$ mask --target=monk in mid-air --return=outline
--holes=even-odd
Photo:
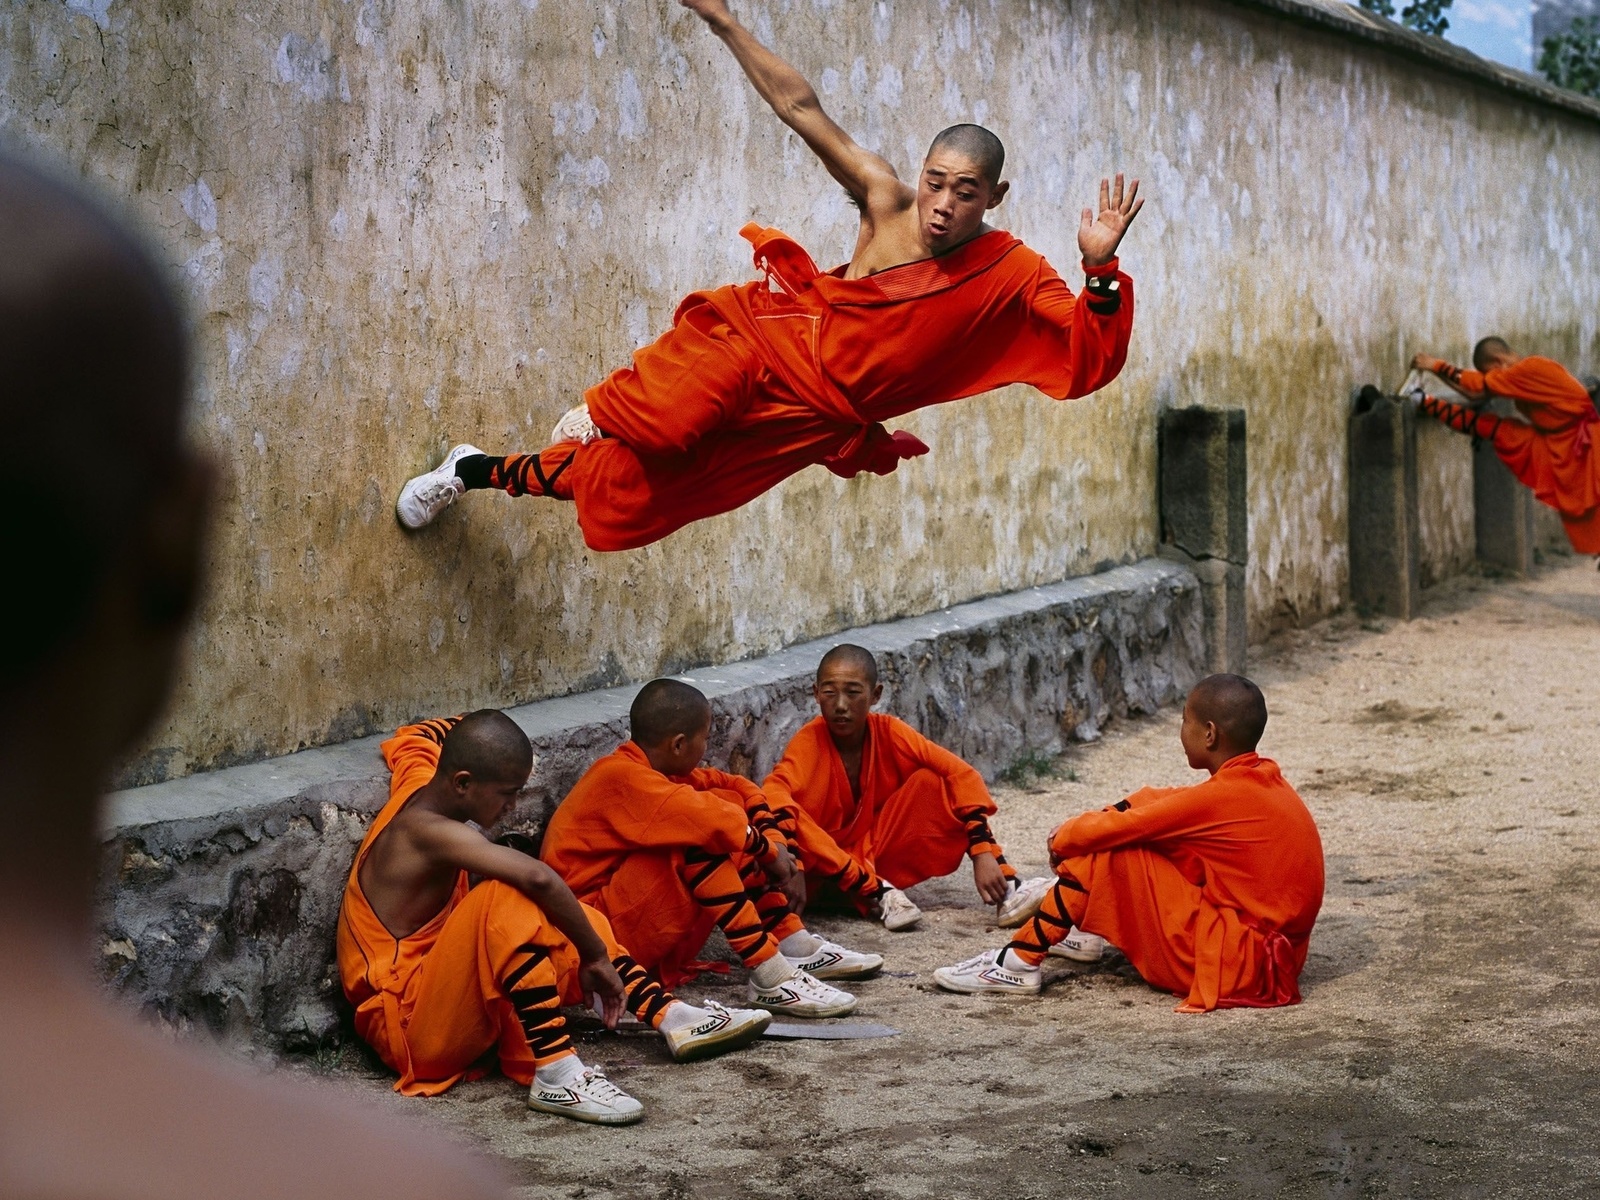
[[[821,713],[792,737],[779,764],[762,784],[769,803],[776,811],[792,815],[796,830],[796,853],[808,899],[840,898],[894,932],[912,927],[923,914],[902,889],[955,870],[965,856],[971,860],[975,888],[984,902],[996,905],[1001,926],[1018,926],[1033,914],[1054,880],[1021,881],[991,832],[987,818],[997,809],[980,774],[960,757],[930,741],[899,718],[871,711],[883,696],[875,657],[863,647],[846,644],[831,649],[820,662],[813,691]]]
[[[1083,211],[1078,236],[1087,283],[1076,297],[1043,258],[984,219],[1006,197],[1003,144],[992,132],[972,124],[952,126],[935,137],[914,186],[901,181],[890,163],[860,146],[825,113],[807,80],[739,25],[722,0],[682,0],[725,42],[761,97],[808,145],[861,211],[858,239],[849,263],[823,274],[799,245],[776,230],[745,226],[764,279],[691,295],[680,304],[671,329],[593,389],[556,425],[550,446],[537,454],[486,455],[470,444],[453,447],[439,468],[409,480],[397,499],[397,518],[409,529],[424,527],[467,490],[491,488],[574,501],[585,541],[597,551],[618,551],[647,545],[696,520],[736,509],[802,469],[818,464],[847,479],[863,471],[885,474],[928,448],[907,432],[890,433],[882,423],[910,411],[1023,382],[1058,400],[1084,396],[1112,381],[1124,365],[1133,318],[1133,281],[1118,270],[1117,248],[1140,207],[1137,182],[1101,182],[1099,212]]]
[[[1268,718],[1264,698],[1254,683],[1237,675],[1213,675],[1196,684],[1186,701],[1180,737],[1190,767],[1209,772],[1210,779],[1192,787],[1142,789],[1107,809],[1080,815],[1057,828],[1048,844],[1058,878],[1037,911],[1009,944],[933,973],[938,987],[962,993],[1038,994],[1042,987],[1042,960],[1074,925],[1119,947],[1149,985],[1182,997],[1181,1013],[1232,1007],[1270,1007],[1300,1002],[1299,979],[1323,896],[1324,868],[1320,837],[1309,810],[1272,761],[1255,753]]]
[[[529,1088],[529,1107],[593,1123],[628,1124],[642,1117],[642,1106],[577,1057],[560,1007],[598,1002],[607,1027],[615,1027],[622,1007],[661,1032],[678,1062],[701,1058],[746,1044],[760,1035],[772,1018],[764,1012],[690,1006],[661,989],[615,939],[604,916],[581,905],[555,872],[534,857],[483,835],[509,810],[532,772],[532,748],[519,726],[502,712],[488,710],[404,727],[381,748],[392,773],[390,800],[373,821],[351,867],[338,926],[338,962],[358,1032],[400,1076],[395,1089],[407,1095],[436,1096],[461,1080],[482,1075],[486,1056],[496,1057],[503,1073]]]
[[[1503,339],[1491,336],[1476,343],[1471,371],[1421,353],[1413,359],[1413,368],[1433,373],[1470,401],[1464,406],[1418,392],[1419,409],[1460,432],[1489,440],[1497,455],[1520,481],[1532,489],[1537,499],[1560,513],[1568,539],[1576,553],[1600,555],[1600,444],[1600,413],[1587,387],[1553,360],[1538,356],[1517,356]],[[1482,407],[1495,395],[1511,399],[1525,421],[1510,420]]]
[[[855,1009],[856,997],[822,980],[864,978],[882,968],[882,956],[851,951],[811,933],[789,906],[796,873],[790,853],[794,832],[751,781],[701,765],[713,715],[704,694],[682,681],[661,678],[643,686],[630,709],[630,740],[594,764],[559,805],[546,830],[541,855],[584,902],[603,913],[637,960],[671,986],[700,970],[694,963],[712,929],[719,927],[749,973],[747,999],[759,1008],[807,1018],[843,1015]]]

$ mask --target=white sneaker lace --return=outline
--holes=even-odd
[[[458,490],[453,479],[447,480],[441,479],[429,483],[418,490],[417,497],[419,503],[430,509],[441,502],[451,502],[457,497]]]
[[[575,1090],[581,1090],[597,1102],[611,1105],[626,1094],[608,1080],[602,1067],[597,1067],[585,1067],[581,1082]]]
[[[984,951],[956,965],[954,970],[958,972],[973,972],[999,964],[1000,954],[994,951]]]
[[[791,980],[787,981],[805,998],[820,1002],[831,1003],[836,1002],[841,993],[830,985],[817,979],[805,971],[797,970]]]

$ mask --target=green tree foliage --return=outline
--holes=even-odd
[[[1442,36],[1450,26],[1445,13],[1452,6],[1453,0],[1415,0],[1400,9],[1400,20],[1406,26],[1428,35]],[[1390,19],[1396,16],[1395,0],[1360,0],[1360,7],[1365,10]]]
[[[1548,80],[1556,85],[1591,97],[1600,98],[1600,16],[1576,19],[1567,32],[1546,38],[1537,65]]]

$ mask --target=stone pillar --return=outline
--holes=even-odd
[[[1533,569],[1535,540],[1534,507],[1537,502],[1530,489],[1523,485],[1499,459],[1490,443],[1481,440],[1474,449],[1474,494],[1477,556],[1480,562],[1516,575],[1528,575]]]
[[[1244,410],[1191,407],[1164,410],[1159,425],[1159,496],[1162,556],[1186,565],[1200,580],[1209,672],[1244,672],[1247,642],[1245,568],[1248,558],[1246,470],[1246,424]]]
[[[1386,395],[1370,385],[1357,392],[1349,422],[1348,437],[1349,483],[1348,517],[1351,603],[1359,613],[1376,613],[1409,620],[1418,612],[1420,597],[1420,549],[1415,414],[1412,404]]]

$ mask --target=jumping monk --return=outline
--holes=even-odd
[[[1255,753],[1268,717],[1263,696],[1254,683],[1237,675],[1212,675],[1194,686],[1185,705],[1180,738],[1190,766],[1210,772],[1210,780],[1187,788],[1144,788],[1107,809],[1078,816],[1059,827],[1049,841],[1058,879],[1036,913],[1008,945],[934,972],[936,984],[949,991],[1037,994],[1042,987],[1041,961],[1074,924],[1117,945],[1150,985],[1185,998],[1179,1012],[1200,1012],[1222,1007],[1269,1007],[1300,1002],[1298,981],[1323,895],[1324,869],[1320,838],[1311,814],[1273,762]]]
[[[559,805],[546,830],[541,855],[586,903],[604,914],[640,963],[656,972],[670,986],[687,976],[713,927],[720,928],[749,973],[748,999],[759,1007],[806,1018],[842,1015],[855,1008],[855,997],[820,980],[864,977],[882,968],[882,956],[853,952],[810,933],[791,910],[784,890],[795,874],[787,847],[790,835],[751,781],[701,766],[712,714],[704,694],[680,681],[659,678],[643,687],[630,708],[631,739],[594,764]]]
[[[1552,360],[1537,356],[1517,356],[1503,339],[1490,336],[1479,341],[1473,350],[1473,370],[1465,370],[1422,353],[1413,358],[1413,368],[1432,372],[1474,403],[1464,406],[1419,393],[1419,408],[1458,431],[1489,440],[1497,455],[1539,501],[1559,512],[1574,552],[1600,555],[1600,420],[1595,401],[1585,385]],[[1510,398],[1526,421],[1511,420],[1479,407],[1495,396]]]
[[[923,880],[952,873],[964,857],[970,858],[976,890],[984,902],[997,905],[1001,925],[1017,926],[1030,917],[1053,882],[1050,878],[1021,882],[990,830],[988,819],[997,809],[979,772],[957,756],[927,739],[898,718],[872,711],[883,693],[874,656],[863,647],[844,643],[823,655],[813,688],[820,712],[791,739],[780,762],[762,786],[771,807],[792,816],[796,828],[795,850],[808,896],[835,894],[895,932],[913,926],[923,914],[903,890]]]
[[[493,1051],[504,1074],[529,1087],[529,1107],[595,1123],[625,1125],[642,1117],[642,1105],[577,1058],[560,1009],[598,998],[608,1027],[614,1027],[622,1006],[664,1034],[672,1057],[682,1062],[735,1048],[759,1036],[771,1019],[767,1013],[685,1005],[656,984],[616,941],[604,916],[582,906],[552,869],[528,854],[490,841],[482,834],[507,812],[532,772],[532,749],[521,729],[504,713],[488,710],[404,727],[381,748],[392,773],[390,799],[372,823],[352,865],[338,924],[338,960],[359,1033],[400,1076],[395,1090],[414,1096],[438,1095],[462,1079],[482,1075],[484,1057]]]
[[[537,454],[485,455],[471,445],[457,445],[438,468],[408,481],[397,500],[397,516],[410,529],[424,526],[467,490],[491,488],[574,501],[586,544],[601,551],[626,550],[657,541],[688,523],[738,508],[800,470],[817,463],[848,479],[865,470],[884,475],[928,448],[908,432],[888,433],[883,422],[920,408],[1024,382],[1059,400],[1084,396],[1114,380],[1125,360],[1133,317],[1132,280],[1118,270],[1117,247],[1140,206],[1137,184],[1101,182],[1099,213],[1084,209],[1077,238],[1087,279],[1084,294],[1076,298],[1043,257],[983,220],[1006,196],[1003,145],[993,133],[974,125],[953,125],[934,138],[914,187],[900,180],[889,162],[861,148],[825,113],[807,80],[739,25],[722,0],[682,0],[724,41],[761,97],[806,143],[861,210],[858,239],[849,263],[823,274],[800,246],[777,230],[744,226],[764,279],[693,294],[680,304],[670,330],[594,388],[555,426],[550,447]]]
[[[93,463],[99,491],[49,453],[18,453],[0,481],[8,518],[0,524],[0,556],[12,578],[7,634],[0,641],[0,1125],[0,1195],[10,1200],[282,1200],[484,1199],[507,1194],[487,1160],[411,1120],[301,1081],[240,1068],[206,1043],[155,1028],[108,995],[100,974],[94,882],[104,870],[103,793],[114,772],[143,746],[178,674],[200,592],[216,470],[190,438],[187,322],[169,287],[170,271],[72,184],[0,154],[0,426],[15,447],[68,447],[76,462]]]

